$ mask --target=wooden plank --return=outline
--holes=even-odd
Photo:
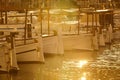
[[[5,24],[7,25],[0,25],[0,28],[9,28],[7,29],[12,28],[24,28],[25,27],[24,24],[7,24],[9,25]]]
[[[38,45],[39,47],[38,43],[34,43],[32,44],[28,44],[20,46],[15,47],[16,53],[19,53],[28,51],[33,50],[37,48]]]

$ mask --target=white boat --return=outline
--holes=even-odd
[[[12,21],[8,21],[9,24],[1,24],[0,27],[0,32],[4,33],[1,35],[11,35],[13,39],[13,41],[12,45],[14,45],[14,48],[12,52],[10,53],[14,54],[14,57],[15,55],[17,59],[13,61],[16,61],[16,63],[19,62],[33,62],[35,61],[40,62],[44,62],[43,48],[41,36],[37,35],[39,36],[35,36],[36,34],[33,28],[33,24],[31,24],[27,23],[27,20],[26,21],[26,23],[20,23],[25,21],[26,20],[23,20],[24,19],[28,19],[24,17],[28,16],[26,15],[28,14],[24,15],[26,14],[22,15],[24,14],[20,15],[21,14],[19,13],[17,13],[11,16],[10,15],[9,13],[8,18],[10,17],[11,19],[12,17],[14,18],[10,20]],[[24,18],[22,19],[21,20],[21,17]],[[19,15],[18,15],[16,14],[20,14]],[[10,42],[11,44],[11,41]]]

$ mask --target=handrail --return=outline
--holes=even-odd
[[[0,35],[0,39],[3,38],[10,37],[10,35],[2,35],[1,37]]]

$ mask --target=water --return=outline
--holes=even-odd
[[[120,80],[119,78],[117,79],[115,74],[114,74],[112,70],[111,71],[106,69],[105,70],[101,69],[89,69],[91,68],[87,67],[87,64],[89,64],[89,62],[94,61],[100,53],[93,51],[88,51],[76,50],[72,51],[72,50],[70,51],[65,51],[65,54],[63,55],[45,55],[45,63],[25,63],[19,64],[20,69],[21,70],[16,73],[10,74],[0,74],[0,80]],[[117,69],[116,72],[118,72]],[[112,75],[113,74],[115,75]]]

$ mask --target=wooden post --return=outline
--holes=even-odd
[[[0,13],[0,24],[3,24],[4,23],[2,15],[2,10]]]
[[[32,5],[32,0],[29,0],[29,6],[30,4],[29,8],[33,8]]]
[[[103,12],[102,15],[103,13],[103,27],[107,26],[106,25],[106,13]]]
[[[87,12],[87,14],[87,34],[88,32],[88,26],[89,16]]]
[[[114,28],[114,24],[113,17],[114,14],[112,10],[111,12],[111,22],[112,28]]]
[[[99,21],[100,19],[100,24],[101,24],[99,28],[99,34],[103,33],[102,32],[102,27],[104,26],[104,22],[103,24],[104,18],[104,17],[102,13],[100,13],[100,17]],[[102,19],[103,16],[103,22],[101,19]]]
[[[50,19],[49,8],[47,8],[48,14],[48,36],[50,33],[50,20],[49,22]]]
[[[95,13],[95,18],[96,28],[97,26],[97,13]]]
[[[94,13],[92,13],[92,32],[94,36]]]
[[[7,11],[5,11],[5,24],[7,24],[7,17],[8,19],[7,15]]]
[[[25,10],[25,22],[24,35],[24,44],[26,44],[27,34],[27,10]]]
[[[18,70],[19,69],[17,63],[16,53],[15,48],[15,38],[16,32],[11,32],[10,35],[10,41],[11,45],[10,58],[10,68],[11,72],[13,70]]]
[[[78,36],[80,33],[80,7],[79,9],[78,20]]]
[[[0,0],[0,10],[2,10],[2,1]]]
[[[97,24],[98,20],[97,17],[97,13],[95,13],[95,26],[96,24],[95,28],[95,32],[98,32],[98,22]]]
[[[2,12],[1,10],[0,14],[1,20],[2,18]]]
[[[33,21],[32,16],[33,16],[31,12],[30,17],[30,23],[34,22]]]
[[[40,23],[41,27],[41,36],[43,32],[42,31],[42,7],[40,10],[40,15],[41,25]]]
[[[84,7],[87,7],[85,6],[86,0],[84,0]]]

